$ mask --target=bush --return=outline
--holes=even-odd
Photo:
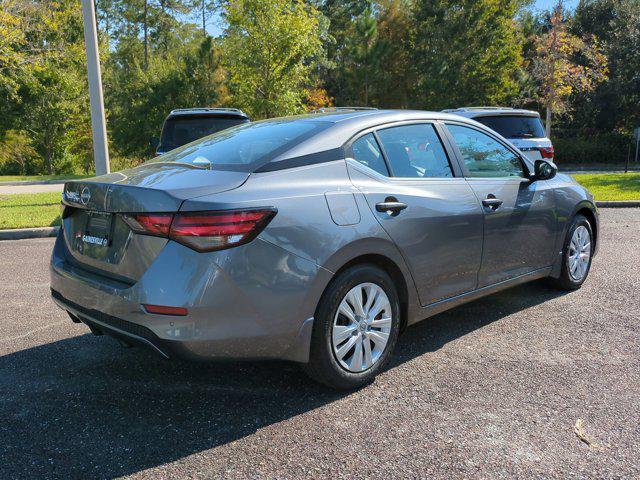
[[[145,159],[129,156],[114,156],[110,158],[110,170],[113,172],[119,171],[134,167],[140,165]]]
[[[555,151],[555,161],[559,164],[618,164],[626,162],[629,146],[631,142],[630,137],[617,133],[603,134],[586,137],[583,133],[575,136],[568,135],[553,139]]]
[[[33,147],[31,140],[27,133],[23,131],[12,130],[8,130],[0,138],[0,175],[27,175],[37,173],[43,168],[43,164],[42,160]]]

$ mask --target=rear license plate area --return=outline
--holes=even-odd
[[[88,212],[86,224],[82,238],[83,243],[104,247],[108,247],[110,245],[112,234],[112,220],[113,215],[108,213],[94,212]]]

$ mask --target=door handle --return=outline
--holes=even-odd
[[[398,215],[401,211],[407,208],[407,204],[401,202],[395,201],[387,201],[376,204],[376,210],[379,212],[386,213],[392,216]]]
[[[495,196],[491,195],[489,195],[486,199],[482,200],[482,202],[483,206],[487,207],[494,211],[498,209],[503,203],[503,201],[499,199],[495,198]]]

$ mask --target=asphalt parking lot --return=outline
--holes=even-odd
[[[640,209],[601,210],[601,246],[588,281],[580,291],[561,295],[537,281],[458,308],[410,328],[401,339],[390,368],[373,384],[355,393],[331,393],[307,379],[296,366],[284,363],[192,364],[165,361],[142,349],[124,349],[109,337],[92,337],[85,326],[73,324],[48,298],[48,261],[53,239],[0,241],[0,478],[177,478],[345,478],[452,477],[495,478],[639,478],[640,467]],[[582,420],[581,434],[590,445],[573,432],[577,421]]]

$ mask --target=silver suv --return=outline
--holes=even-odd
[[[445,110],[443,111],[472,119],[487,126],[507,139],[530,159],[534,161],[542,159],[553,162],[554,154],[554,148],[550,139],[546,137],[545,130],[539,114],[535,111],[509,108],[505,107],[466,107],[462,108]]]
[[[160,138],[155,137],[151,139],[150,143],[156,154],[160,155],[191,142],[206,136],[237,125],[250,122],[247,114],[236,108],[187,108],[172,110],[164,121]]]

